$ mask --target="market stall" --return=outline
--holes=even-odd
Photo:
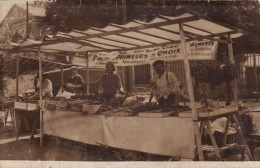
[[[14,77],[16,76],[16,95],[15,100],[9,100],[12,104],[12,106],[9,106],[8,109],[11,113],[12,119],[17,134],[16,141],[19,137],[21,131],[30,131],[35,130],[37,124],[40,120],[40,112],[39,103],[40,105],[39,97],[39,93],[35,89],[37,88],[32,88],[28,90],[21,91],[19,87],[20,83],[25,81],[24,80],[20,81],[19,76],[38,72],[39,68],[37,65],[38,63],[38,53],[32,52],[34,51],[13,51],[9,53],[11,57],[6,63],[3,69],[6,73],[7,76]],[[48,54],[47,54],[42,55],[44,59],[42,64],[44,68],[43,67],[43,72],[49,71],[55,69],[57,69],[57,65],[62,67],[65,66],[72,66],[64,61],[64,59],[59,59],[59,62],[55,62],[55,57],[56,58],[55,54],[46,58]],[[30,78],[26,79],[27,85],[34,85]],[[34,87],[30,86],[28,87]]]
[[[187,113],[186,117],[182,118],[178,109],[170,109],[170,111],[160,111],[152,112],[152,110],[147,111],[147,113],[157,113],[161,115],[142,115],[138,112],[129,111],[129,107],[119,109],[120,112],[125,112],[117,115],[113,115],[113,109],[107,110],[111,115],[94,110],[98,114],[90,114],[89,108],[85,111],[81,109],[77,109],[71,110],[70,100],[58,100],[54,103],[50,101],[43,102],[40,94],[41,134],[41,146],[43,142],[43,134],[47,134],[96,145],[105,145],[120,148],[156,154],[173,156],[194,159],[196,154],[195,148],[197,148],[199,159],[203,161],[203,155],[201,145],[201,138],[199,130],[199,124],[202,120],[209,129],[209,133],[218,159],[221,160],[220,152],[228,148],[224,139],[223,144],[223,149],[216,146],[215,140],[210,131],[209,120],[212,118],[217,118],[221,116],[227,116],[229,121],[231,117],[236,121],[236,114],[237,106],[224,108],[217,111],[209,112],[201,112],[197,110],[194,98],[192,82],[190,72],[189,60],[196,59],[206,60],[209,59],[215,59],[212,54],[201,52],[195,47],[196,55],[192,51],[192,46],[200,46],[193,41],[202,40],[211,40],[204,44],[215,44],[211,42],[220,42],[228,45],[230,62],[234,62],[232,47],[232,39],[243,34],[242,30],[233,27],[222,23],[216,22],[204,16],[197,14],[186,13],[177,17],[163,16],[158,16],[149,23],[137,21],[133,21],[123,25],[111,24],[101,29],[92,27],[85,31],[80,31],[74,30],[69,33],[58,32],[55,40],[46,41],[41,43],[24,46],[19,46],[15,49],[38,48],[39,52],[52,51],[84,52],[82,58],[78,57],[79,61],[71,60],[71,64],[85,64],[86,69],[87,91],[87,95],[89,95],[89,78],[88,67],[94,67],[103,66],[107,61],[111,61],[120,66],[135,65],[139,65],[152,62],[158,59],[169,61],[176,60],[183,60],[185,70],[185,74],[190,101],[189,106],[191,110],[186,109]],[[237,103],[238,99],[237,94],[236,82],[234,79],[233,86],[234,101]],[[243,141],[247,153],[251,159],[250,152],[245,141]],[[164,50],[163,54],[158,54],[156,47]],[[39,72],[41,72],[41,58],[39,55]],[[220,35],[226,37],[226,40],[219,40]],[[80,107],[84,104],[89,104],[84,102],[75,107]],[[243,140],[244,140],[243,134],[240,134]],[[228,130],[228,123],[225,129]]]

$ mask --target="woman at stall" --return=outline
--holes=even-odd
[[[96,94],[99,95],[107,101],[111,100],[117,93],[124,94],[126,94],[125,93],[122,88],[120,76],[114,73],[115,69],[115,64],[114,66],[113,62],[107,62],[106,65],[106,74],[103,75],[96,83]]]

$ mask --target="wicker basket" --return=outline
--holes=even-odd
[[[81,112],[82,110],[82,104],[70,104],[69,102],[69,110],[72,111],[77,112]]]

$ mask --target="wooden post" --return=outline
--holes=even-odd
[[[232,40],[230,34],[228,36],[228,47],[229,57],[230,63],[234,64],[235,63],[234,60],[233,51],[232,44]],[[238,99],[237,84],[236,80],[235,78],[232,82],[232,88],[233,92],[234,100],[236,104],[238,103]]]
[[[28,1],[26,1],[26,39],[29,39],[29,12],[28,5]]]
[[[130,80],[131,84],[130,89],[130,91],[132,91],[135,85],[135,79],[134,66],[131,66],[131,70],[130,71],[132,80]]]
[[[257,73],[256,60],[256,55],[257,54],[253,53],[254,68],[255,78],[255,82],[256,96],[256,101],[258,101],[258,84]]]
[[[123,66],[122,67],[122,84],[124,87],[125,91],[129,91],[127,90],[128,86],[126,85],[129,83],[125,82],[128,80],[125,78],[129,77],[127,78],[131,77],[125,73],[127,73],[127,67]],[[126,4],[126,0],[122,0],[122,14],[123,24],[126,24],[127,22],[127,15]]]
[[[64,70],[62,64],[61,66],[61,80],[62,92],[64,91]]]
[[[16,63],[16,100],[18,100],[19,94],[19,58],[20,60],[19,56],[17,56]]]
[[[86,93],[87,91],[87,95],[89,95],[89,88],[90,84],[89,77],[89,72],[88,59],[88,52],[86,52],[86,78],[87,88]]]
[[[188,57],[186,49],[185,35],[183,29],[183,25],[184,24],[180,23],[180,29],[181,45],[181,54],[183,55],[184,59],[184,65],[185,73],[187,84],[189,94],[191,109],[192,107],[192,116],[193,120],[197,120],[197,114],[196,109],[194,96],[192,82],[190,71],[190,67],[188,59]]]
[[[40,107],[40,146],[44,145],[43,144],[43,116],[42,105],[43,107],[42,100],[42,65],[41,52],[39,47],[39,53],[38,51],[39,57],[39,92],[40,102],[39,107],[40,105],[39,109]]]
[[[127,15],[126,4],[126,0],[122,0],[122,12],[123,20],[123,24],[126,24],[127,22]]]
[[[195,135],[197,147],[198,152],[199,156],[199,160],[204,160],[201,144],[201,138],[199,130],[199,124],[196,109],[195,100],[193,90],[192,81],[190,71],[190,67],[187,54],[186,47],[185,36],[183,28],[183,24],[181,21],[179,25],[180,30],[181,48],[181,54],[183,55],[184,59],[184,65],[185,73],[187,84],[189,95],[190,100],[190,104],[192,111],[193,126],[194,126]]]

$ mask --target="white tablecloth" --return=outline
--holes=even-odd
[[[180,157],[185,158],[194,159],[195,155],[195,139],[193,126],[190,118],[167,117],[163,118],[143,118],[135,116],[133,117],[105,117],[102,115],[88,115],[83,113],[75,112],[53,111],[46,110],[43,115],[43,132],[46,134],[52,135],[93,145],[105,145],[113,147],[150,153],[155,154]]]

